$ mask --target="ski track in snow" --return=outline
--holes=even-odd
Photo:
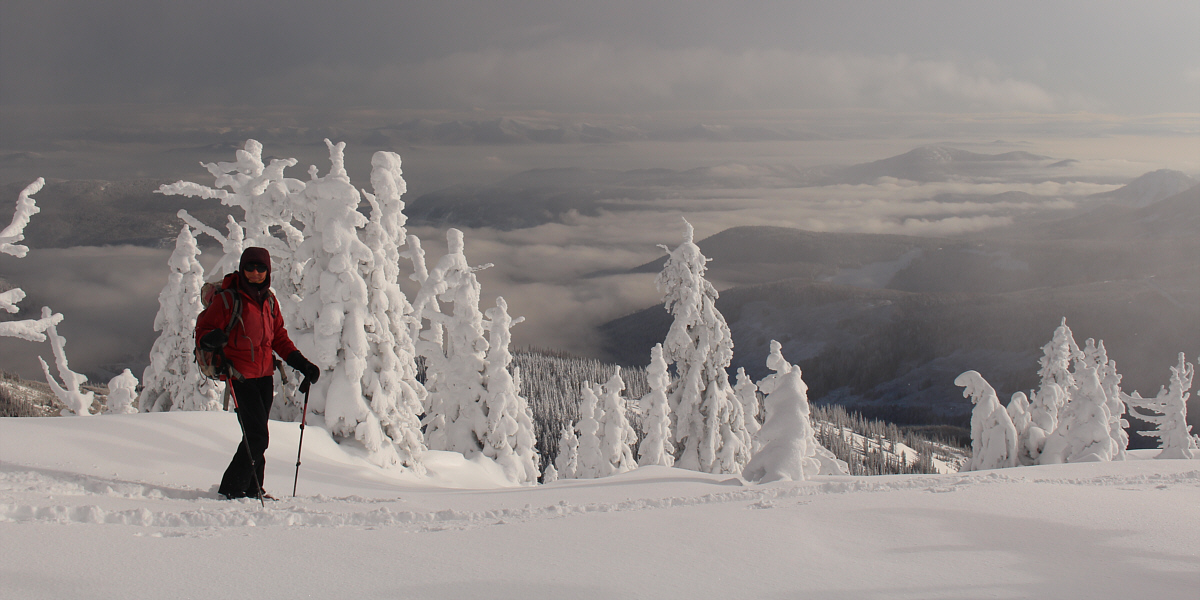
[[[700,495],[634,499],[608,503],[571,504],[564,500],[543,507],[505,508],[482,511],[443,510],[425,511],[401,510],[386,506],[362,511],[366,506],[400,501],[353,496],[334,498],[320,495],[285,499],[260,507],[256,499],[229,501],[216,499],[213,491],[184,489],[0,464],[0,523],[103,524],[173,529],[149,534],[156,536],[199,536],[216,529],[240,527],[400,527],[417,532],[441,531],[598,513],[672,509],[719,503],[746,503],[748,509],[769,509],[787,501],[829,494],[910,491],[950,493],[981,485],[1025,484],[1064,484],[1086,486],[1166,487],[1200,483],[1200,470],[1168,475],[1159,474],[1078,478],[1046,478],[994,471],[953,476],[894,476],[875,481],[850,478],[825,478]],[[96,504],[50,504],[62,496],[85,502],[97,497],[135,501],[153,501],[155,508],[106,509]],[[24,504],[13,500],[18,495],[36,495],[49,501],[43,504]],[[165,506],[177,510],[160,510]]]

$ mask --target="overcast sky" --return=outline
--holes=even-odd
[[[298,104],[335,107],[430,108],[619,113],[682,109],[814,109],[851,106],[891,110],[1072,112],[1082,110],[1123,115],[1198,111],[1200,96],[1200,2],[1047,1],[757,2],[610,0],[586,3],[575,0],[384,2],[213,0],[207,2],[7,0],[0,4],[0,105],[130,103]]]

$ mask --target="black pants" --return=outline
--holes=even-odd
[[[262,482],[265,472],[265,452],[269,444],[268,418],[273,400],[273,378],[269,376],[233,382],[232,387],[234,398],[236,402],[236,413],[245,431],[245,436],[224,473],[219,490],[220,494],[228,498],[257,497],[258,493],[253,472],[257,471],[258,482]],[[253,456],[253,471],[250,460]]]

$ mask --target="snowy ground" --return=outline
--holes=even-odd
[[[570,481],[532,488],[502,488],[490,466],[445,453],[431,453],[429,478],[393,477],[371,466],[314,426],[306,430],[298,498],[290,498],[298,430],[295,423],[274,422],[266,488],[282,498],[262,509],[255,500],[217,500],[214,486],[240,434],[228,413],[170,413],[80,418],[0,418],[0,598],[430,598],[1195,598],[1200,590],[1200,460],[1148,460],[1144,450],[1125,463],[1058,465],[966,474],[820,478],[800,483],[749,486],[734,478],[655,467],[604,480]]]

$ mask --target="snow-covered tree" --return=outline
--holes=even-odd
[[[198,258],[200,251],[189,226],[185,224],[177,237],[175,249],[167,262],[170,269],[167,282],[159,295],[159,309],[154,321],[154,330],[161,332],[150,351],[150,362],[143,373],[143,389],[138,400],[139,409],[143,412],[178,410],[220,410],[221,385],[201,374],[194,358],[194,335],[196,320],[202,310],[200,294],[204,273]]]
[[[817,455],[818,445],[810,419],[810,408],[807,398],[807,385],[803,382],[800,369],[794,368],[776,378],[772,391],[764,398],[765,420],[758,437],[761,446],[746,466],[742,474],[745,479],[762,483],[779,480],[800,481],[821,473],[821,465]]]
[[[125,369],[121,374],[111,379],[108,383],[108,392],[106,406],[108,414],[135,414],[139,412],[133,405],[137,398],[136,388],[138,384],[138,380],[129,369]]]
[[[483,400],[485,393],[486,354],[490,346],[484,334],[483,315],[479,310],[480,287],[473,268],[468,267],[462,231],[450,228],[447,233],[448,251],[424,279],[413,305],[421,319],[429,321],[429,325],[419,333],[415,343],[418,353],[426,358],[426,387],[428,391],[424,419],[426,443],[430,449],[458,452],[470,457],[482,451],[483,445],[481,439],[487,429]],[[418,242],[407,255],[414,260],[417,274],[424,270],[424,257]],[[449,304],[450,312],[443,312],[439,303]]]
[[[24,230],[32,216],[40,212],[32,196],[42,189],[45,183],[43,178],[39,178],[24,188],[19,194],[13,217],[9,225],[0,231],[0,252],[18,258],[26,257],[29,248],[18,243],[24,240]],[[39,319],[0,322],[0,337],[14,337],[36,342],[47,341],[46,331],[60,323],[64,315],[54,313]],[[14,314],[18,312],[17,304],[26,297],[25,292],[18,287],[0,293],[0,310]]]
[[[651,390],[640,400],[640,406],[647,413],[643,422],[645,436],[639,446],[639,466],[660,465],[670,467],[674,462],[670,428],[671,414],[666,391],[670,384],[670,378],[661,343],[656,345],[651,350],[651,362],[647,369],[647,379]]]
[[[1167,459],[1189,459],[1198,456],[1196,439],[1191,434],[1191,427],[1187,423],[1187,404],[1192,386],[1194,374],[1194,366],[1186,362],[1184,353],[1179,353],[1178,365],[1170,368],[1171,374],[1169,386],[1160,390],[1155,398],[1143,398],[1136,392],[1123,398],[1132,416],[1155,425],[1157,429],[1141,433],[1142,435],[1159,438],[1162,451],[1155,457]]]
[[[685,233],[683,242],[674,250],[662,246],[670,255],[656,279],[657,288],[663,293],[666,310],[675,318],[664,342],[664,355],[668,363],[675,365],[678,379],[671,384],[668,395],[674,420],[675,465],[687,469],[716,473],[740,473],[749,458],[751,450],[750,438],[744,423],[741,404],[729,383],[727,369],[733,357],[733,345],[729,328],[720,312],[716,309],[717,291],[704,277],[707,260],[693,241],[694,228],[684,219]]]
[[[486,358],[486,383],[483,401],[486,414],[485,429],[481,433],[484,454],[498,463],[510,479],[516,482],[532,484],[537,482],[539,472],[532,413],[527,400],[519,394],[518,384],[509,372],[512,356],[509,349],[512,325],[524,321],[523,317],[514,319],[509,315],[506,300],[497,296],[496,307],[486,310],[489,349]]]
[[[777,340],[770,340],[770,351],[766,361],[767,366],[773,372],[757,383],[757,389],[767,397],[778,388],[792,371],[800,372],[799,366],[789,363],[782,354],[782,346]],[[839,459],[828,449],[814,439],[815,457],[819,462],[821,475],[844,475],[849,474],[849,466],[846,462]],[[758,441],[755,447],[761,449],[763,442]],[[811,424],[811,413],[809,419]],[[761,438],[761,429],[759,434]]]
[[[381,380],[379,370],[385,366],[380,356],[381,346],[385,355],[394,354],[394,344],[380,344],[386,327],[375,320],[369,306],[371,293],[364,275],[375,269],[373,251],[358,236],[369,220],[356,210],[362,198],[351,183],[344,166],[344,143],[335,145],[327,140],[332,168],[326,176],[318,178],[315,166],[309,171],[312,177],[292,199],[292,209],[304,225],[302,239],[294,254],[295,263],[303,266],[299,289],[301,296],[295,319],[289,323],[294,341],[323,373],[318,383],[311,388],[310,408],[323,416],[332,434],[356,440],[366,449],[369,459],[377,465],[418,468],[419,454],[400,455],[396,442],[388,433],[412,431],[416,422],[403,423],[404,412],[397,404],[399,389],[384,390],[384,385],[398,383],[395,379]],[[409,444],[404,449],[420,452]]]
[[[1095,367],[1080,359],[1076,365],[1075,379],[1076,385],[1071,394],[1072,398],[1060,415],[1059,426],[1047,440],[1043,451],[1039,457],[1039,464],[1109,461],[1116,455],[1116,444],[1109,432],[1110,416],[1107,406],[1108,401]]]
[[[206,163],[202,165],[215,179],[213,187],[182,181],[160,187],[158,192],[165,195],[179,195],[219,200],[221,204],[242,210],[242,220],[229,216],[229,235],[223,235],[208,227],[199,227],[194,219],[188,220],[182,210],[180,216],[199,231],[209,234],[221,243],[224,254],[206,276],[206,281],[219,281],[224,274],[236,271],[243,247],[264,247],[270,252],[272,259],[271,284],[286,322],[291,328],[297,321],[298,302],[304,295],[299,289],[304,265],[295,259],[295,253],[306,237],[296,223],[312,216],[295,214],[306,187],[305,182],[284,176],[284,170],[297,164],[297,159],[271,159],[269,166],[262,161],[263,145],[251,138],[235,154],[235,162]],[[310,168],[311,179],[316,179],[316,166]]]
[[[1028,445],[1031,439],[1028,432],[1032,422],[1029,403],[1026,393],[1016,392],[1012,396],[1006,410],[1014,426],[1017,435],[1018,443],[1017,454],[1020,465],[1032,465],[1035,461],[1034,455],[1038,450],[1037,446],[1032,447]],[[1038,439],[1036,443],[1041,444],[1045,439]]]
[[[1107,400],[1107,408],[1109,415],[1108,431],[1114,443],[1115,453],[1111,460],[1126,460],[1129,436],[1126,430],[1129,424],[1123,417],[1126,412],[1126,408],[1122,399],[1120,384],[1122,377],[1117,371],[1116,362],[1108,359],[1103,340],[1096,342],[1091,338],[1087,338],[1083,350],[1084,362],[1094,367],[1100,379],[1101,388]]]
[[[626,385],[620,374],[620,367],[617,367],[613,375],[602,387],[603,420],[600,425],[600,438],[601,450],[604,460],[600,466],[600,477],[627,472],[635,469],[638,465],[633,455],[632,445],[637,442],[637,434],[628,420],[626,413],[626,400],[622,394]]]
[[[978,372],[972,370],[960,374],[955,380],[955,384],[964,388],[964,397],[970,397],[974,406],[971,423],[972,456],[962,470],[967,471],[1012,467],[1018,465],[1018,438],[1016,430],[1007,410],[1001,405],[993,388]]]
[[[51,375],[48,364],[39,355],[39,360],[48,383],[55,395],[66,407],[62,412],[63,416],[70,415],[88,416],[92,414],[90,410],[94,400],[94,393],[90,391],[84,393],[80,388],[87,380],[86,376],[70,370],[64,347],[66,342],[65,338],[58,335],[56,325],[51,325],[46,332],[53,351],[59,376],[62,380],[61,384]],[[42,320],[50,320],[52,316],[51,310],[47,307],[42,308]]]
[[[406,243],[404,204],[401,197],[406,191],[399,154],[377,151],[372,160],[371,182],[374,193],[363,192],[371,208],[370,216],[362,231],[362,239],[375,257],[362,268],[368,291],[367,340],[370,346],[368,367],[364,374],[363,388],[372,410],[378,416],[386,434],[393,442],[402,463],[423,473],[419,458],[426,450],[419,417],[422,412],[426,390],[417,378],[416,351],[412,336],[413,308],[400,288],[399,248]]]
[[[1038,372],[1041,382],[1039,389],[1031,400],[1031,415],[1033,426],[1040,428],[1047,435],[1055,430],[1058,424],[1058,413],[1069,400],[1068,392],[1076,385],[1071,371],[1072,361],[1080,352],[1064,317],[1061,324],[1054,332],[1052,340],[1043,347],[1043,355],[1039,361],[1040,368]]]
[[[558,472],[553,464],[548,464],[542,475],[542,483],[546,484],[555,482],[559,480]]]
[[[579,446],[578,438],[575,433],[573,425],[569,424],[563,428],[558,444],[557,453],[554,464],[559,479],[572,479],[577,478]]]
[[[744,368],[738,367],[734,391],[742,405],[745,426],[752,443],[752,450],[757,451],[760,447],[757,440],[757,436],[761,426],[758,420],[759,411],[758,388],[745,372]]]
[[[606,459],[601,448],[601,427],[600,422],[604,418],[603,407],[599,406],[597,393],[588,382],[584,382],[581,387],[580,419],[576,425],[578,440],[578,454],[575,472],[575,478],[582,479],[591,479],[601,477]]]

